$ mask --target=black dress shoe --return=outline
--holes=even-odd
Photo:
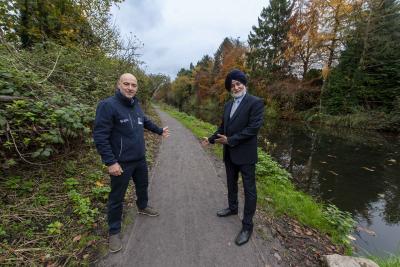
[[[227,209],[223,209],[217,212],[217,216],[220,217],[226,217],[231,215],[235,215],[239,213],[238,212],[237,210],[232,210],[229,208],[225,208]]]
[[[237,236],[235,240],[235,244],[239,246],[240,246],[248,242],[251,236],[252,232],[252,230],[248,230],[242,229]]]

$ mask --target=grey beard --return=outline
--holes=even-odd
[[[233,98],[237,98],[242,96],[246,93],[247,89],[245,88],[244,90],[236,94],[235,94],[232,92],[231,91],[231,95]]]

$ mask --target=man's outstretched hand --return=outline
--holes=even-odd
[[[169,135],[169,130],[168,126],[167,126],[163,128],[163,131],[162,136],[165,138],[169,137],[170,133]]]
[[[204,146],[210,145],[209,144],[209,142],[207,137],[202,137],[201,145]]]

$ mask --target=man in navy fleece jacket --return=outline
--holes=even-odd
[[[111,178],[111,191],[109,195],[108,205],[109,247],[111,252],[117,252],[122,248],[122,244],[120,236],[123,201],[129,181],[132,177],[135,184],[137,199],[136,203],[138,208],[139,213],[150,216],[159,216],[158,212],[148,205],[148,170],[145,157],[145,151],[144,128],[165,137],[169,137],[169,132],[168,127],[160,128],[145,116],[139,104],[138,100],[135,96],[138,89],[138,83],[136,77],[129,73],[125,73],[119,78],[117,89],[115,95],[101,101],[98,105],[94,125],[93,136],[96,147],[103,161],[108,167],[108,171]]]

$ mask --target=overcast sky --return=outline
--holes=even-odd
[[[257,19],[261,12],[262,8],[268,4],[269,0],[204,0],[200,1],[190,0],[127,0],[118,7],[112,7],[113,20],[123,36],[135,35],[145,45],[140,50],[141,60],[145,62],[145,69],[147,73],[164,73],[174,79],[177,73],[182,67],[188,68],[190,63],[196,64],[205,54],[213,55],[225,37],[240,37],[240,41],[246,41],[252,26],[257,24]]]

